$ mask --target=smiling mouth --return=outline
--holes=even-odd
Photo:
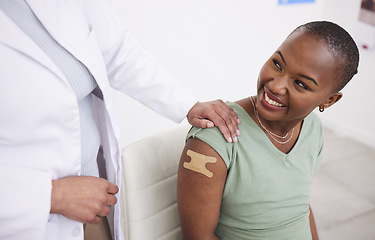
[[[265,101],[269,104],[273,106],[280,107],[284,107],[286,106],[273,100],[269,98],[266,92],[264,93],[265,99]]]

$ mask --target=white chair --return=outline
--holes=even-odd
[[[177,171],[180,157],[185,144],[185,139],[190,126],[186,124],[174,128],[151,136],[130,145],[123,149],[123,177],[121,191],[120,202],[122,210],[121,216],[123,221],[121,222],[126,240],[177,240],[182,239],[176,201],[177,189]]]

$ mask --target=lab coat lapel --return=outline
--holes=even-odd
[[[56,66],[50,59],[29,36],[24,33],[18,26],[1,11],[0,12],[0,27],[1,31],[0,36],[0,43],[12,48],[19,52],[24,54],[38,62],[46,67],[56,74],[59,77],[64,79],[65,78]]]
[[[92,35],[92,30],[81,12],[77,12],[77,9],[70,6],[66,1],[50,0],[26,0],[30,7],[46,29],[56,41],[87,67],[94,76],[96,63],[95,61],[96,57],[93,57],[95,50],[98,51],[98,49],[92,46],[92,40],[90,37]]]
[[[87,67],[94,75],[96,63],[92,53],[99,50],[95,45],[90,26],[86,22],[83,15],[76,12],[72,13],[75,9],[70,9],[65,1],[49,0],[26,0],[36,16],[54,39]],[[0,42],[25,54],[46,67],[65,80],[65,77],[56,66],[28,35],[23,32],[18,26],[0,10]]]

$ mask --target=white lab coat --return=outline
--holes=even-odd
[[[65,77],[41,49],[10,20],[4,13],[0,11],[0,194],[0,239],[15,240],[58,240],[83,239],[82,224],[59,215],[50,214],[51,180],[73,175],[80,175],[81,161],[80,126],[79,115],[76,97]],[[103,0],[26,0],[35,14],[53,37],[87,67],[97,82],[103,94],[103,101],[93,96],[97,121],[100,126],[101,140],[106,160],[108,180],[119,185],[121,172],[120,151],[118,140],[119,126],[114,120],[115,111],[109,89],[115,88],[136,99],[162,115],[177,122],[183,119],[196,100],[190,93],[157,64],[150,54],[142,50],[125,28],[121,26],[121,22]],[[122,239],[119,223],[119,207],[116,203],[115,212],[115,239]]]

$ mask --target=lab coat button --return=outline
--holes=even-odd
[[[80,235],[81,231],[81,227],[77,226],[75,226],[72,231],[72,237],[78,237]]]
[[[69,123],[73,122],[74,118],[75,120],[76,114],[72,112],[69,113],[67,113],[64,118],[65,123]]]

